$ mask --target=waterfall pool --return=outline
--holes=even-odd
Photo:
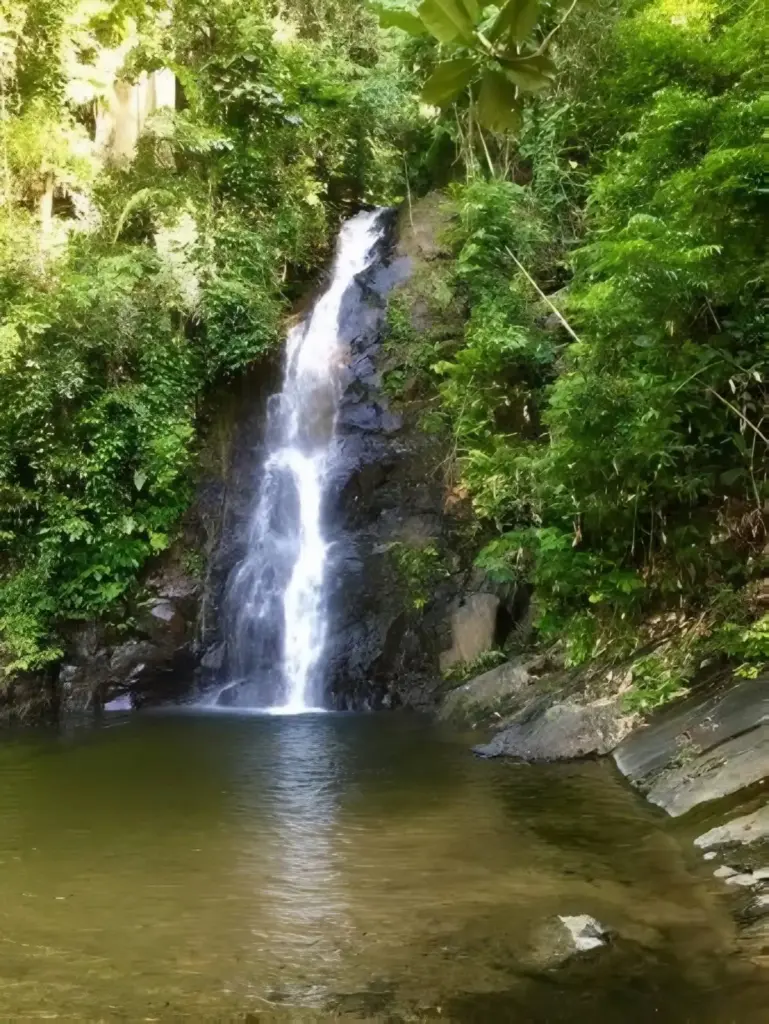
[[[722,886],[677,827],[631,791],[606,762],[533,766],[478,761],[468,752],[467,738],[400,714],[271,716],[174,712],[108,716],[101,727],[3,735],[0,751],[0,1021],[371,1021],[538,1022],[750,1024],[768,1019],[769,976],[741,946]],[[615,933],[608,947],[564,960],[559,952],[558,915],[591,914]]]

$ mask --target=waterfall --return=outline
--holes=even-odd
[[[282,389],[268,401],[266,456],[248,529],[246,553],[231,575],[226,601],[230,682],[219,696],[218,703],[263,707],[276,712],[294,713],[320,709],[323,698],[320,674],[327,628],[325,582],[328,548],[323,519],[324,500],[333,463],[342,373],[349,355],[339,336],[339,321],[346,292],[371,261],[374,247],[381,234],[380,211],[360,213],[342,225],[330,285],[304,321],[288,333]]]

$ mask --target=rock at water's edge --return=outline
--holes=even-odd
[[[653,716],[644,728],[633,732],[614,753],[614,759],[621,772],[635,784],[644,785],[660,772],[689,752],[701,754],[769,720],[769,676],[765,675],[754,680],[743,680],[734,685],[729,677],[726,688],[722,685],[665,709]]]
[[[646,797],[675,817],[682,815],[699,805],[733,794],[769,776],[769,726],[761,726],[718,746],[678,767],[663,772],[649,789]]]
[[[695,839],[695,845],[703,849],[708,850],[719,847],[734,845],[745,845],[762,840],[769,839],[769,802],[756,812],[736,818],[708,831]]]
[[[506,756],[539,761],[574,759],[592,755],[604,755],[610,753],[633,727],[636,718],[624,710],[620,696],[584,704],[568,701],[545,707],[532,713],[529,707],[519,714],[510,726],[501,731],[490,743],[474,748],[476,753],[484,757]]]
[[[446,719],[471,718],[476,714],[486,716],[496,711],[498,707],[527,693],[534,679],[529,672],[529,665],[521,659],[516,659],[493,668],[450,691],[445,698],[439,710],[439,717]]]

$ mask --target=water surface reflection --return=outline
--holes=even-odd
[[[764,1021],[769,998],[766,976],[736,954],[735,930],[720,891],[689,845],[678,841],[671,823],[636,797],[607,765],[596,763],[535,768],[475,761],[464,740],[415,719],[381,716],[242,717],[217,714],[114,718],[109,728],[60,736],[7,738],[0,751],[0,1020],[37,1019],[46,1013],[72,1020],[267,1020],[601,1022],[668,1021],[672,1024]],[[556,968],[547,927],[556,914],[591,913],[618,931],[618,942],[595,958]]]

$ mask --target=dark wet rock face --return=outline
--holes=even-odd
[[[147,595],[135,610],[134,623],[128,636],[107,624],[91,622],[72,632],[68,656],[58,673],[58,711],[67,714],[81,714],[97,711],[116,698],[127,696],[133,706],[181,698],[188,692],[198,660],[196,635],[201,583],[181,568],[172,552],[145,583]]]
[[[326,662],[330,701],[341,708],[371,708],[403,702],[403,695],[393,691],[410,673],[436,675],[437,652],[409,613],[408,598],[391,556],[392,545],[403,541],[409,532],[417,532],[421,544],[429,544],[440,536],[443,489],[439,481],[431,480],[420,444],[416,444],[402,416],[392,411],[383,390],[380,369],[387,298],[393,287],[407,279],[411,271],[410,260],[391,250],[392,234],[372,268],[362,275],[346,297],[340,323],[342,337],[350,352],[337,424],[337,459],[326,511],[327,528],[333,544],[329,576],[329,617]]]
[[[434,709],[442,693],[442,672],[470,662],[503,640],[529,598],[494,587],[471,563],[478,546],[461,540],[472,517],[467,500],[454,494],[445,469],[451,458],[452,438],[427,431],[422,424],[431,399],[412,393],[407,380],[398,396],[383,386],[389,371],[401,367],[388,345],[385,328],[387,303],[397,288],[399,300],[405,300],[415,336],[435,330],[460,329],[443,311],[430,310],[417,285],[431,263],[447,258],[437,241],[447,222],[434,197],[426,197],[393,230],[394,243],[384,244],[380,260],[352,288],[342,316],[342,333],[350,351],[338,424],[338,465],[327,507],[327,525],[333,544],[329,583],[329,628],[327,646],[328,700],[338,708],[414,707]],[[416,586],[409,578],[408,563],[430,564],[428,576]]]

